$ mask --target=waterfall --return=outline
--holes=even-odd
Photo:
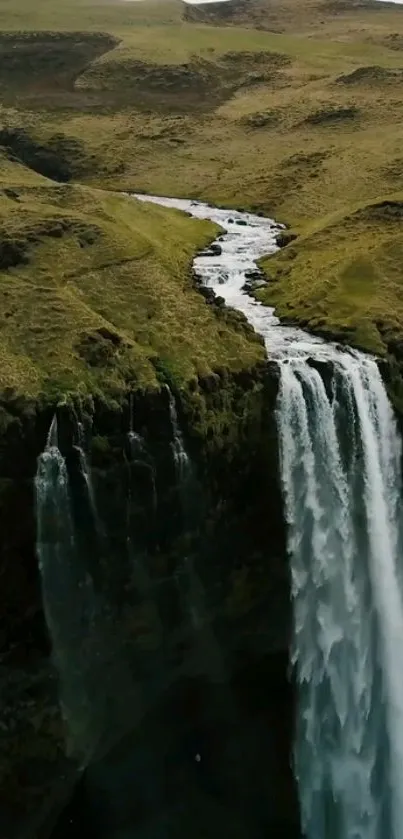
[[[134,416],[133,395],[131,392],[129,395],[129,426],[128,437],[129,445],[132,457],[134,458],[138,455],[144,453],[145,449],[145,444],[144,440],[141,435],[134,431]]]
[[[149,455],[145,441],[141,435],[131,429],[130,429],[127,436],[129,445],[130,456],[133,463],[141,464],[146,467],[149,475],[151,489],[152,505],[154,516],[157,512],[158,506],[158,501],[155,464],[154,463],[151,456]]]
[[[152,458],[147,450],[146,442],[142,435],[134,430],[134,415],[133,394],[129,393],[129,430],[127,436],[129,447],[131,462],[144,464],[148,469],[151,487],[153,514],[157,514],[158,502],[155,465]]]
[[[121,639],[108,604],[107,594],[95,590],[93,579],[88,569],[90,559],[79,545],[80,540],[70,496],[71,489],[66,462],[59,448],[57,421],[56,416],[52,422],[45,448],[38,459],[36,479],[37,553],[41,578],[43,603],[52,646],[52,655],[59,679],[59,698],[66,726],[67,751],[85,764],[97,748],[106,748],[108,743],[119,737],[121,731],[131,727],[134,718],[141,713],[142,699],[137,683],[133,679],[125,658]]]
[[[169,398],[169,411],[173,437],[172,448],[175,466],[177,473],[179,482],[183,483],[189,475],[191,470],[190,465],[190,460],[185,449],[183,438],[178,419],[175,397],[167,385],[167,390]]]
[[[132,430],[128,431],[128,437],[131,453],[133,458],[137,457],[140,454],[144,452],[145,448],[144,441],[140,434],[137,433]]]
[[[76,549],[70,501],[69,479],[65,460],[58,447],[58,435],[57,420],[55,415],[50,428],[45,449],[39,457],[35,482],[37,522],[37,552],[42,585],[44,609],[52,642],[53,656],[60,683],[60,699],[67,727],[69,748],[72,752],[82,754],[87,751],[91,740],[90,730],[92,726],[88,713],[88,705],[85,687],[86,651],[94,607],[94,594],[91,578],[76,560]]]
[[[89,505],[97,534],[101,536],[102,528],[97,508],[97,507],[90,465],[89,465],[82,440],[82,435],[79,433],[79,443],[74,447],[78,454],[81,474],[85,484]]]
[[[393,416],[376,363],[372,360],[342,352],[335,357],[333,391],[329,394],[319,373],[304,358],[282,362],[278,412],[282,474],[288,524],[294,606],[294,659],[300,691],[300,708],[295,760],[300,792],[304,831],[309,839],[385,839],[388,808],[380,787],[380,775],[385,775],[386,755],[381,755],[384,732],[383,692],[386,699],[386,719],[390,756],[390,805],[394,839],[400,839],[403,822],[403,680],[401,673],[403,626],[403,607],[398,575],[399,550],[400,444]],[[347,406],[347,415],[339,418],[340,403]],[[381,674],[376,655],[377,645],[380,653]]]

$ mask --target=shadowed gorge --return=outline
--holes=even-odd
[[[272,416],[277,386],[276,376],[263,368],[249,383],[234,378],[231,411],[239,416],[238,439],[220,453],[186,437],[187,453],[173,396],[165,386],[159,394],[133,395],[121,411],[96,406],[91,415],[60,407],[54,420],[48,413],[37,438],[40,452],[36,482],[38,554],[44,609],[52,643],[55,694],[49,694],[50,665],[46,664],[38,591],[36,623],[28,612],[22,625],[19,595],[4,629],[11,630],[9,664],[13,664],[14,688],[9,700],[26,697],[26,686],[15,678],[22,666],[29,684],[37,684],[30,714],[41,714],[40,741],[35,731],[26,734],[26,747],[21,750],[12,727],[4,741],[6,764],[14,775],[14,790],[3,775],[2,816],[5,830],[13,831],[20,822],[22,801],[32,810],[37,795],[44,795],[49,814],[39,812],[43,831],[55,829],[55,837],[86,819],[95,835],[109,835],[120,823],[130,829],[148,829],[149,819],[172,819],[173,829],[181,833],[200,808],[207,809],[199,829],[231,823],[241,835],[280,823],[292,832],[297,821],[291,773],[287,765],[293,703],[286,677],[287,649],[290,616],[287,601],[288,582]],[[73,792],[75,759],[90,765],[65,816],[56,824],[63,799]],[[35,559],[26,525],[16,549],[26,546],[26,571],[33,574]],[[206,382],[206,403],[216,411],[223,396]],[[246,765],[262,779],[251,790],[244,782]],[[235,770],[240,800],[238,817],[231,812]],[[275,722],[280,702],[290,721],[280,730]],[[267,705],[264,681],[276,682],[274,700]],[[133,800],[132,773],[141,770],[143,780]],[[56,733],[57,695],[62,703],[64,722]],[[42,780],[25,775],[41,759]],[[30,632],[36,657],[18,639]],[[273,574],[267,579],[265,544],[272,557]],[[266,788],[275,784],[276,800],[267,806]],[[277,616],[274,622],[266,616],[268,597]],[[62,745],[66,736],[70,758],[66,768]],[[26,522],[33,513],[33,499],[27,498]],[[285,769],[276,780],[277,754]],[[273,475],[268,497],[265,475]],[[240,477],[230,490],[233,469]],[[200,752],[204,763],[199,770],[195,756]],[[270,519],[264,513],[270,496]]]

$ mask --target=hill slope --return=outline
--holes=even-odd
[[[253,336],[226,313],[209,306],[192,286],[190,269],[192,253],[213,237],[214,226],[206,222],[199,224],[174,211],[168,213],[135,200],[83,187],[49,185],[9,190],[0,199],[0,352],[2,385],[33,395],[44,390],[55,395],[70,392],[115,394],[125,389],[126,383],[143,387],[156,384],[158,370],[163,369],[180,383],[223,366],[233,370],[250,366],[263,357],[263,350]]]
[[[258,295],[262,301],[275,306],[280,316],[287,320],[303,323],[310,329],[383,355],[389,351],[403,359],[401,338],[403,315],[402,293],[403,217],[403,191],[376,201],[356,206],[346,215],[336,213],[313,227],[311,231],[291,242],[274,256],[264,260],[262,264],[268,276],[268,286]]]

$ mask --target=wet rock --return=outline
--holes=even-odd
[[[213,243],[207,248],[200,252],[199,256],[206,257],[217,256],[221,255],[222,251],[222,247],[218,244],[217,243]]]
[[[258,279],[260,280],[248,281],[246,282],[242,288],[242,290],[246,292],[247,293],[251,293],[256,290],[258,289],[266,286],[266,281],[263,279]]]
[[[243,219],[237,219],[236,222],[237,225],[242,226],[247,226],[247,221]]]
[[[306,362],[319,373],[323,381],[329,399],[332,399],[332,388],[335,372],[333,362],[328,360],[324,361],[314,357],[309,357]]]
[[[252,282],[264,280],[264,277],[261,271],[257,270],[249,270],[245,272],[245,279],[248,281],[252,281]]]
[[[214,290],[208,287],[201,285],[198,290],[200,294],[204,297],[207,303],[214,303],[215,301],[215,294]]]

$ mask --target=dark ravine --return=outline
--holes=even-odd
[[[38,407],[13,398],[3,404],[4,429],[1,439],[3,561],[2,656],[4,743],[1,760],[1,828],[10,839],[60,837],[88,817],[88,835],[109,836],[121,821],[127,830],[146,831],[150,814],[172,820],[172,835],[184,836],[190,822],[200,820],[200,836],[215,823],[217,834],[229,829],[236,836],[260,836],[277,829],[286,836],[297,836],[298,816],[289,761],[293,699],[287,677],[290,619],[288,574],[278,470],[274,410],[278,383],[277,366],[268,364],[234,375],[221,370],[197,384],[197,393],[175,393],[181,429],[192,466],[191,491],[182,495],[172,453],[173,434],[167,389],[129,395],[121,405],[108,406],[101,402],[61,405],[57,409],[59,446],[68,467],[78,557],[91,576],[102,607],[94,631],[97,659],[89,663],[89,679],[108,709],[108,732],[103,729],[91,765],[82,777],[75,757],[65,758],[65,731],[58,705],[59,680],[50,659],[50,638],[45,624],[35,551],[35,504],[33,479],[56,406]],[[101,529],[96,526],[77,445],[86,451]],[[158,804],[147,802],[147,777],[153,778],[162,759],[164,766]],[[189,619],[189,585],[203,601],[203,620],[196,627]],[[131,701],[138,690],[152,690],[153,699],[135,717]],[[134,807],[130,765],[144,778]],[[115,784],[118,778],[124,802],[118,819],[114,812]],[[104,833],[92,809],[98,810],[100,797],[107,803],[100,819],[110,832]],[[146,565],[149,590],[144,592],[144,576],[137,570],[140,561]],[[188,580],[183,569],[184,556],[191,561],[192,574]],[[153,685],[162,661],[165,677]],[[100,794],[105,782],[110,789],[109,800]],[[203,765],[193,758],[203,750]],[[115,639],[105,649],[104,637]],[[151,758],[144,764],[144,748]]]

